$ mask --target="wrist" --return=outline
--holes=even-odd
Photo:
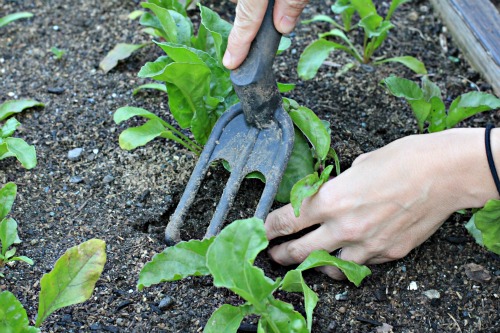
[[[464,129],[453,129],[442,132],[446,139],[447,152],[444,153],[449,161],[449,176],[447,177],[449,186],[455,198],[458,209],[467,208],[478,208],[484,206],[487,201],[491,199],[499,199],[499,194],[496,188],[487,160],[485,142],[485,128],[466,128]],[[500,130],[494,128],[491,132],[491,149],[495,165],[500,165]]]

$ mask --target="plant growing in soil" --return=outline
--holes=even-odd
[[[500,99],[490,94],[482,92],[471,92],[463,94],[454,99],[446,111],[446,106],[441,96],[441,90],[435,83],[431,82],[427,76],[422,77],[421,86],[410,80],[392,76],[383,80],[382,83],[390,93],[397,97],[402,97],[408,102],[416,118],[420,132],[436,132],[452,128],[462,121],[478,113],[500,108]],[[482,209],[476,210],[466,227],[480,245],[484,246],[493,252],[500,254],[500,200],[489,200]]]
[[[54,59],[59,60],[65,55],[67,51],[62,49],[60,49],[56,47],[53,47],[50,49],[53,55]]]
[[[297,70],[300,77],[307,80],[313,78],[330,53],[336,50],[344,51],[353,57],[358,63],[378,65],[388,62],[396,62],[404,65],[418,74],[426,74],[427,72],[424,64],[416,58],[409,56],[405,56],[374,60],[373,56],[387,38],[389,32],[394,26],[390,20],[394,12],[400,5],[410,0],[393,0],[385,17],[380,16],[372,0],[337,0],[331,8],[334,13],[340,15],[343,24],[338,23],[332,18],[325,15],[319,15],[302,23],[308,23],[321,21],[331,23],[335,28],[327,32],[319,34],[319,38],[311,43],[303,52],[300,57]],[[361,53],[351,37],[345,34],[356,28],[361,28],[363,32],[363,41]],[[348,63],[340,73],[353,67],[355,63]],[[359,17],[359,22],[352,24],[356,13]]]
[[[10,157],[16,157],[19,161],[27,170],[35,167],[37,163],[36,154],[34,146],[28,145],[23,139],[11,137],[19,125],[22,125],[14,118],[9,118],[2,126],[0,129],[0,160]],[[44,106],[44,104],[34,100],[11,100],[0,104],[0,121],[4,120],[16,113],[20,113],[25,109],[37,106]]]
[[[16,20],[17,20],[25,18],[29,18],[33,16],[33,14],[28,12],[19,12],[17,13],[9,14],[0,18],[0,28]]]
[[[17,222],[12,218],[5,217],[10,213],[17,194],[17,185],[11,182],[8,183],[0,189],[0,242],[1,246],[0,259],[0,277],[4,277],[4,276],[1,270],[7,262],[22,261],[28,263],[29,265],[33,265],[33,261],[29,258],[25,256],[15,256],[16,252],[16,248],[9,249],[12,245],[21,243],[17,230]]]
[[[118,109],[113,116],[117,124],[136,116],[147,118],[147,122],[140,126],[127,129],[121,133],[119,138],[120,146],[125,149],[132,149],[143,145],[157,137],[161,137],[174,140],[196,154],[201,152],[202,146],[206,143],[214,125],[223,112],[239,101],[232,85],[229,71],[222,65],[222,57],[226,48],[231,25],[207,7],[199,5],[201,20],[197,35],[193,34],[192,22],[186,16],[185,11],[178,9],[184,7],[168,2],[151,1],[142,5],[153,12],[143,14],[141,22],[162,32],[160,36],[168,42],[155,42],[166,54],[155,61],[146,63],[139,72],[139,77],[156,80],[162,83],[153,83],[141,86],[168,92],[169,108],[174,118],[182,129],[189,129],[194,137],[194,142],[170,124],[147,110],[128,106]],[[330,145],[329,124],[320,120],[313,111],[300,105],[291,99],[284,98],[283,103],[295,125],[295,143],[291,158],[276,197],[279,202],[289,202],[292,186],[299,180],[324,168],[326,160],[336,156]],[[289,39],[282,38],[278,53],[290,46]],[[278,84],[280,91],[284,92],[293,89],[294,85]]]
[[[56,262],[52,271],[44,275],[41,280],[38,310],[35,326],[30,326],[26,311],[15,295],[8,291],[0,292],[0,332],[40,332],[39,328],[49,315],[60,308],[84,302],[90,298],[96,283],[102,272],[106,259],[105,242],[98,239],[91,239],[67,250]]]
[[[446,106],[441,96],[441,89],[426,76],[421,77],[421,87],[416,83],[407,79],[392,76],[383,80],[382,83],[390,93],[397,97],[404,98],[409,104],[417,121],[420,132],[422,133],[426,130],[429,132],[436,132],[451,128],[460,122],[478,113],[495,109],[500,108],[500,100],[493,95],[482,92],[471,92],[463,94],[454,99],[446,111]]]
[[[325,251],[315,251],[301,264],[295,269],[288,272],[283,279],[273,280],[265,275],[261,269],[253,265],[258,254],[268,246],[263,221],[255,218],[245,220],[238,220],[226,227],[218,236],[202,240],[192,240],[188,242],[181,242],[174,246],[166,248],[163,252],[156,255],[141,270],[138,283],[138,290],[163,282],[179,280],[189,276],[197,276],[212,275],[215,286],[229,289],[245,300],[244,304],[238,306],[224,304],[212,314],[205,327],[203,332],[236,332],[245,316],[252,315],[259,315],[258,332],[311,332],[313,311],[318,301],[318,297],[306,283],[302,275],[303,271],[319,266],[332,265],[342,270],[349,280],[357,286],[372,272],[366,267],[331,256]],[[300,292],[304,294],[305,318],[288,303],[276,299],[272,294],[278,289],[289,292]]]

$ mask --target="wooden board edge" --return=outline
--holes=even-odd
[[[495,94],[500,98],[500,67],[488,53],[483,46],[477,39],[464,20],[456,11],[454,7],[446,0],[430,0],[435,10],[443,20],[444,23],[448,28],[455,42],[473,68],[480,73],[485,80],[491,85]]]

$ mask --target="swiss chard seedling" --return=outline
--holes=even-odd
[[[421,86],[410,80],[393,76],[383,79],[382,83],[390,93],[397,97],[404,98],[409,104],[417,121],[420,132],[424,132],[426,129],[430,132],[436,132],[451,128],[460,122],[478,113],[495,109],[500,108],[500,99],[490,94],[482,92],[471,92],[463,94],[454,99],[447,110],[444,102],[442,99],[440,88],[426,76],[422,77]]]
[[[394,12],[400,5],[410,0],[393,0],[385,17],[380,16],[372,0],[337,0],[332,7],[332,11],[337,14],[342,18],[342,24],[337,23],[333,18],[325,15],[315,16],[313,19],[303,22],[308,23],[322,21],[332,24],[335,28],[327,32],[319,34],[319,39],[312,42],[304,51],[301,55],[298,65],[298,73],[301,78],[306,79],[312,79],[331,52],[338,50],[348,53],[358,62],[364,64],[370,63],[377,65],[388,62],[396,62],[404,65],[419,74],[427,74],[424,63],[413,57],[409,56],[403,56],[384,59],[378,59],[373,62],[373,55],[382,45],[388,36],[389,30],[395,27],[390,20]],[[347,34],[354,28],[359,28],[363,30],[363,44],[358,47]],[[359,16],[359,22],[353,24],[354,18]],[[352,64],[347,64],[347,69],[353,66]]]
[[[258,332],[311,332],[313,311],[318,301],[318,296],[306,283],[302,275],[303,271],[320,266],[331,265],[339,268],[357,287],[365,277],[372,273],[366,267],[331,256],[325,251],[315,251],[301,264],[295,269],[290,271],[281,279],[273,280],[265,275],[261,269],[253,265],[258,253],[268,247],[263,221],[256,218],[251,219],[235,221],[224,229],[218,236],[202,240],[192,240],[188,242],[181,242],[174,246],[166,248],[163,252],[156,255],[141,270],[138,283],[138,290],[163,282],[179,280],[191,276],[211,275],[215,286],[229,289],[242,298],[246,302],[239,306],[224,304],[212,314],[205,327],[203,332],[236,332],[245,316],[254,315],[259,316]],[[273,295],[278,289],[289,292],[303,292],[306,319],[290,304],[277,299]]]
[[[23,139],[11,137],[20,124],[15,118],[10,118],[0,127],[0,160],[10,157],[16,157],[19,161],[27,170],[35,167],[37,163],[35,150],[34,146],[28,145]],[[0,121],[2,121],[14,114],[22,112],[25,109],[37,106],[44,106],[44,104],[34,100],[9,100],[0,105]]]
[[[189,129],[193,135],[193,141],[169,123],[146,110],[127,106],[119,109],[115,112],[114,119],[116,123],[120,123],[134,116],[139,116],[147,119],[146,123],[140,126],[127,129],[119,135],[120,146],[125,149],[132,149],[143,145],[157,137],[161,137],[173,140],[182,145],[196,154],[200,154],[202,146],[206,143],[214,125],[224,111],[239,101],[230,81],[230,72],[222,65],[222,57],[226,48],[231,25],[210,9],[199,4],[201,22],[195,36],[193,25],[179,5],[168,4],[151,1],[142,5],[150,11],[143,14],[141,18],[141,24],[154,28],[166,42],[154,42],[167,54],[152,62],[146,63],[139,72],[140,77],[157,81],[140,87],[167,91],[170,111],[176,121],[182,129]],[[311,110],[286,97],[283,102],[286,111],[288,111],[295,125],[295,143],[291,158],[276,197],[279,202],[289,202],[292,186],[299,180],[324,169],[326,161],[336,155],[330,147],[329,124],[320,120]],[[290,91],[295,86],[290,84],[277,84],[281,92]],[[278,52],[282,51],[290,45],[290,40],[283,37]]]
[[[33,261],[29,258],[25,256],[16,256],[16,247],[11,248],[12,245],[21,243],[17,230],[17,223],[14,219],[7,216],[11,210],[17,194],[17,186],[13,183],[8,183],[0,189],[0,242],[1,246],[0,257],[0,277],[4,277],[2,270],[4,265],[10,262],[17,261],[22,261],[32,265]]]
[[[0,28],[14,21],[25,18],[29,18],[33,16],[33,14],[28,12],[19,12],[17,13],[9,14],[0,18]]]
[[[30,321],[24,308],[15,295],[8,291],[0,291],[0,332],[22,332],[35,333],[40,332],[39,328],[48,316],[58,309],[83,302],[90,298],[95,285],[103,270],[106,259],[105,242],[98,239],[92,239],[69,249],[56,261],[53,270],[43,276],[40,282],[40,289],[38,309],[35,326],[30,326]]]

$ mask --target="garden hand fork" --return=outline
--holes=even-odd
[[[257,171],[264,175],[266,183],[254,216],[264,220],[268,213],[278,189],[283,174],[288,162],[293,147],[294,137],[293,123],[283,108],[272,67],[282,34],[275,29],[273,22],[273,14],[274,0],[269,0],[264,19],[246,59],[239,68],[231,72],[231,81],[240,101],[222,115],[215,125],[198,161],[177,207],[166,228],[165,235],[167,244],[172,245],[180,241],[180,227],[187,212],[194,200],[203,178],[212,162],[225,159],[230,165],[231,173],[218,205],[207,230],[205,237],[214,236],[220,231],[225,218],[235,198],[241,183],[247,174]]]

